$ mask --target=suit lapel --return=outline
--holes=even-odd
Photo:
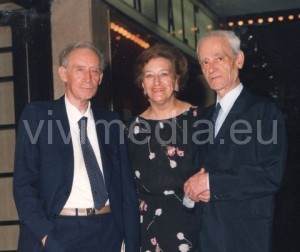
[[[65,172],[65,176],[67,180],[71,180],[72,182],[73,176],[74,175],[70,176],[70,172],[72,175],[74,171],[74,159],[72,141],[71,137],[70,128],[67,115],[64,99],[64,96],[58,100],[54,103],[53,108],[53,123],[54,127],[53,128],[53,132],[57,145],[58,152],[64,157],[62,158],[66,160],[65,164],[66,164]]]
[[[229,133],[232,126],[234,122],[240,119],[240,114],[245,110],[245,106],[247,101],[246,96],[247,98],[247,92],[245,88],[246,87],[244,87],[241,93],[236,100],[233,105],[227,116],[220,129],[216,137],[212,146],[216,146],[220,144],[223,140],[226,141],[225,139],[231,136]]]
[[[102,167],[104,175],[105,182],[107,190],[109,185],[111,174],[111,170],[112,166],[109,157],[110,153],[109,148],[109,143],[105,143],[105,134],[109,134],[109,128],[105,128],[106,123],[102,123],[103,118],[102,118],[100,113],[96,113],[99,112],[93,109],[93,114],[96,126],[96,129],[99,146],[101,159],[102,163]],[[110,135],[109,138],[107,139],[110,139]]]

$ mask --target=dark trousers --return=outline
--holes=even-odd
[[[103,215],[73,217],[63,216],[56,217],[56,226],[52,233],[48,236],[48,240],[46,242],[45,251],[54,252],[77,252],[120,252],[122,240],[121,235],[117,231],[111,214],[101,214]]]
[[[54,218],[56,225],[47,238],[45,247],[44,248],[39,240],[32,243],[28,241],[26,248],[19,248],[21,252],[31,252],[35,251],[54,252],[120,252],[122,240],[121,234],[117,230],[113,219],[111,213],[105,214],[90,216],[58,216]]]

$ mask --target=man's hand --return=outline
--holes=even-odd
[[[198,201],[209,202],[210,198],[210,190],[207,190],[203,192],[204,193],[199,194],[197,198],[198,198]]]
[[[192,199],[193,201],[197,202],[201,201],[208,202],[210,198],[210,192],[208,189],[208,174],[203,167],[201,170],[186,181],[184,185],[184,190],[188,197]]]

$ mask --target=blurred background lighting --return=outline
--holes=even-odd
[[[125,38],[130,40],[137,44],[141,47],[146,49],[147,48],[151,45],[145,41],[137,36],[138,35],[133,34],[124,28],[112,22],[110,24],[110,29],[121,35],[121,36],[116,36],[116,40],[120,40],[122,36]]]
[[[259,18],[258,21],[259,24],[262,24],[264,22],[263,18]]]

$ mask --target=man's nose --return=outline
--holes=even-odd
[[[91,70],[87,70],[85,74],[85,78],[87,82],[90,82],[92,78],[92,75]]]
[[[216,69],[217,63],[216,61],[212,61],[208,63],[208,71],[211,72],[212,72]]]

